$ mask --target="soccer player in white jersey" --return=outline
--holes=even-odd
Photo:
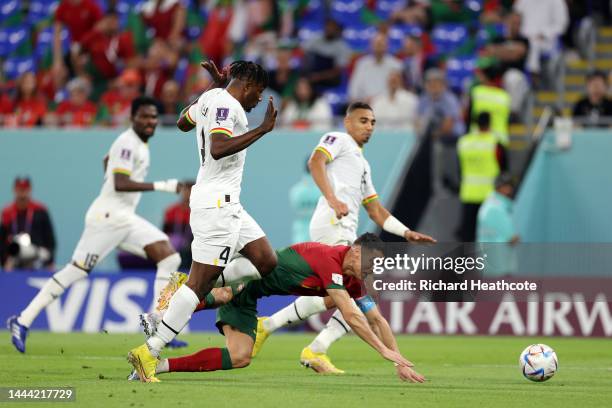
[[[41,311],[58,297],[75,282],[86,277],[96,264],[109,254],[113,249],[122,244],[141,250],[151,260],[157,264],[157,270],[154,287],[154,300],[168,282],[170,275],[178,269],[181,259],[169,242],[168,237],[156,227],[135,213],[143,191],[161,191],[176,194],[182,185],[175,179],[153,182],[144,182],[150,163],[149,151],[147,143],[154,134],[158,121],[157,101],[148,97],[138,97],[131,104],[131,118],[132,126],[118,137],[112,145],[105,161],[105,178],[100,194],[93,202],[86,213],[84,230],[72,257],[72,262],[53,275],[43,286],[27,307],[17,316],[12,316],[7,323],[12,335],[12,342],[18,351],[24,353],[28,329]]]
[[[205,65],[218,85],[224,81],[227,74],[230,80],[226,87],[208,90],[182,112],[176,126],[183,131],[195,130],[201,166],[190,199],[191,216],[190,223],[194,238],[192,244],[192,264],[188,279],[174,294],[165,313],[154,334],[142,345],[130,351],[128,358],[143,381],[155,382],[155,364],[161,350],[188,322],[197,306],[211,290],[220,276],[223,283],[232,281],[235,275],[247,273],[260,278],[272,272],[277,262],[275,253],[261,228],[243,208],[240,202],[241,183],[247,147],[273,129],[277,113],[270,98],[265,116],[261,124],[253,130],[249,130],[245,111],[249,111],[259,103],[268,79],[266,71],[255,62],[237,61],[230,65],[229,72],[219,73],[212,62]],[[239,333],[248,341],[253,341],[247,334]],[[233,259],[238,252],[243,256]]]
[[[309,167],[313,178],[322,193],[310,223],[310,237],[312,241],[333,245],[351,245],[357,237],[358,219],[360,205],[364,206],[370,219],[386,231],[404,238],[408,241],[421,243],[436,242],[432,237],[411,230],[394,217],[380,202],[372,181],[370,165],[362,153],[362,148],[371,138],[376,122],[372,109],[367,103],[355,102],[348,107],[344,122],[346,132],[332,132],[324,134],[309,160]],[[343,371],[336,368],[326,354],[330,345],[351,330],[337,309],[325,327],[310,345],[303,349],[300,359],[302,364],[318,372],[331,373],[342,373]],[[326,305],[322,297],[300,297],[291,304],[268,318],[259,318],[257,338],[253,351],[253,355],[258,353],[269,334],[283,326],[299,321],[334,306]],[[366,316],[373,327],[380,327],[381,316],[371,296],[368,295],[356,300],[357,305]]]

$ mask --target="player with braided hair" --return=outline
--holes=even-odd
[[[177,125],[181,131],[186,132],[196,129],[196,137],[201,165],[196,182],[192,189],[190,203],[191,211],[190,224],[194,237],[192,244],[192,266],[186,283],[180,287],[172,297],[155,334],[148,339],[146,343],[130,351],[128,358],[135,368],[150,373],[161,350],[185,327],[197,306],[209,293],[218,279],[223,287],[241,278],[261,278],[273,271],[277,263],[276,255],[263,231],[253,218],[244,210],[240,202],[241,184],[246,153],[246,148],[272,130],[275,124],[277,112],[270,97],[264,119],[258,127],[249,130],[246,114],[260,102],[268,81],[267,73],[260,65],[247,61],[236,61],[220,73],[213,62],[207,61],[201,65],[209,71],[217,88],[208,90],[181,112]]]

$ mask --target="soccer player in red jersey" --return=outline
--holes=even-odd
[[[357,239],[352,246],[337,245],[333,246],[313,242],[296,244],[277,251],[278,263],[273,272],[259,280],[250,281],[245,288],[219,309],[217,313],[217,327],[226,338],[226,348],[208,348],[191,355],[182,357],[156,360],[151,364],[144,364],[139,361],[131,361],[142,382],[157,382],[156,374],[170,372],[182,372],[226,370],[249,366],[256,336],[257,324],[257,300],[265,296],[280,295],[293,295],[329,297],[328,302],[336,306],[355,333],[378,352],[385,359],[395,363],[399,377],[404,381],[423,382],[425,378],[412,369],[413,364],[402,356],[393,337],[382,336],[382,340],[373,332],[361,311],[354,306],[351,300],[364,295],[363,280],[371,269],[372,259],[376,256],[382,256],[382,242],[375,234],[367,233]]]

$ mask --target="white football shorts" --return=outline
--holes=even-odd
[[[125,244],[132,247],[143,248],[158,241],[168,241],[168,236],[155,226],[145,219],[135,214],[122,214],[118,215],[110,212],[94,214],[90,212],[86,217],[84,230],[73,254],[72,261],[86,270],[90,270],[120,244]]]
[[[224,267],[229,263],[236,253],[249,243],[265,236],[264,232],[254,219],[244,210],[240,203],[231,203],[220,207],[206,208],[191,208],[190,226],[194,237],[192,244],[192,259],[199,263]]]

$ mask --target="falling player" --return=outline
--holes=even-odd
[[[312,177],[322,193],[310,223],[310,236],[312,241],[335,245],[349,245],[356,239],[360,203],[364,206],[370,219],[384,230],[412,242],[427,243],[436,241],[431,237],[411,230],[394,217],[380,202],[372,181],[370,165],[362,153],[362,148],[370,139],[374,130],[376,121],[371,107],[367,103],[355,102],[348,107],[344,122],[346,132],[331,132],[324,135],[314,150],[309,162]],[[313,369],[317,372],[336,373],[344,372],[335,367],[326,354],[330,345],[351,330],[337,310],[325,327],[308,347],[303,349],[300,358],[302,364]],[[255,356],[270,333],[285,325],[303,320],[312,315],[327,310],[322,297],[301,297],[269,318],[261,318],[258,325],[258,334],[254,349]],[[371,296],[367,295],[357,300],[357,304],[375,326],[381,317]]]
[[[243,208],[240,202],[241,183],[247,147],[273,129],[277,113],[271,97],[261,125],[249,131],[246,114],[259,103],[268,80],[266,71],[255,62],[237,61],[221,74],[211,62],[202,65],[212,74],[216,84],[222,85],[229,78],[229,84],[224,88],[216,88],[205,92],[181,113],[177,126],[185,133],[195,128],[201,166],[190,199],[191,216],[190,223],[194,238],[192,244],[192,265],[187,282],[178,289],[171,299],[168,307],[154,334],[142,345],[130,351],[128,358],[134,366],[154,364],[162,348],[184,328],[197,306],[211,290],[219,276],[231,277],[238,273],[245,273],[262,277],[270,273],[276,266],[276,255],[259,225]],[[235,253],[239,253],[243,256],[233,260]]]
[[[135,365],[136,373],[131,378],[146,382],[158,382],[156,374],[168,372],[225,370],[245,367],[250,364],[257,324],[257,300],[269,296],[299,294],[306,297],[326,297],[327,301],[334,303],[349,326],[384,358],[395,363],[399,378],[405,381],[416,382],[423,382],[425,378],[412,369],[413,364],[402,356],[392,333],[378,337],[372,330],[359,310],[355,308],[351,300],[363,296],[363,278],[371,271],[372,259],[377,256],[381,256],[381,240],[373,234],[367,233],[360,237],[350,246],[341,245],[333,246],[313,242],[297,244],[277,251],[278,263],[273,272],[259,280],[250,281],[245,288],[219,309],[217,315],[217,327],[226,338],[226,348],[207,348],[188,356],[158,360],[153,359],[149,365],[137,361]]]
[[[100,194],[93,202],[86,213],[84,230],[72,257],[72,262],[56,273],[47,281],[27,307],[17,316],[12,316],[7,323],[12,335],[12,342],[18,351],[24,353],[28,329],[41,311],[52,302],[63,294],[65,290],[78,280],[86,278],[95,265],[119,245],[125,245],[139,249],[151,260],[157,264],[157,270],[154,286],[154,295],[155,299],[168,282],[170,275],[178,269],[181,259],[170,244],[167,236],[155,226],[135,213],[142,191],[158,191],[177,193],[182,185],[175,179],[153,182],[144,182],[150,163],[149,151],[147,143],[154,134],[158,121],[157,101],[148,97],[137,97],[131,104],[131,118],[132,126],[118,137],[112,145],[107,157],[104,182]]]

